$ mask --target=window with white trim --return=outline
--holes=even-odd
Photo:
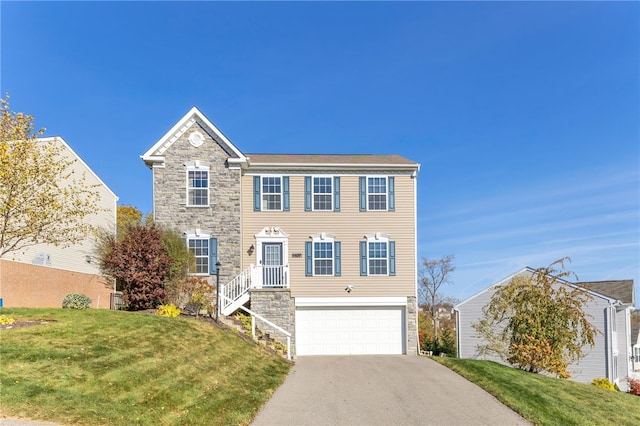
[[[209,275],[209,247],[210,241],[208,236],[201,235],[199,236],[194,236],[187,239],[187,246],[190,252],[194,255],[195,263],[195,270],[189,272],[199,275]]]
[[[361,276],[394,276],[396,272],[395,247],[395,242],[389,240],[387,236],[377,233],[366,237],[366,240],[360,242],[360,264]]]
[[[359,180],[360,204],[359,211],[395,211],[395,176],[363,176]]]
[[[262,179],[262,192],[263,210],[282,210],[282,188],[281,177],[271,176],[264,176]]]
[[[313,177],[313,210],[333,210],[333,177]]]
[[[333,275],[333,239],[328,239],[324,241],[320,241],[314,240],[313,245],[313,276],[322,275]]]
[[[305,272],[306,276],[341,276],[341,242],[335,240],[334,236],[322,233],[311,236],[311,241],[307,241],[305,247],[305,255],[306,259]]]
[[[200,165],[197,161],[187,167],[186,173],[187,187],[187,206],[204,207],[209,206],[209,167]]]
[[[218,258],[218,238],[202,233],[200,229],[194,229],[185,232],[183,235],[185,239],[185,243],[188,249],[194,255],[194,266],[190,266],[189,274],[197,275],[215,275],[217,272],[216,266]]]
[[[262,176],[256,175],[253,179],[254,211],[290,211],[289,181],[289,176],[266,175]]]
[[[387,177],[367,177],[367,210],[387,210]]]

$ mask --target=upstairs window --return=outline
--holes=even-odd
[[[385,236],[377,233],[370,236],[364,241],[360,241],[360,276],[395,276],[396,272],[395,249],[395,242],[390,240]]]
[[[203,166],[197,161],[187,166],[186,176],[187,184],[187,206],[209,206],[209,167]]]
[[[329,177],[313,177],[313,210],[332,210],[332,185],[332,179]]]
[[[305,199],[305,211],[340,211],[340,177],[336,176],[306,176],[304,181]]]
[[[324,234],[320,234],[312,237],[312,241],[307,241],[305,247],[305,255],[306,259],[305,272],[305,276],[340,276],[341,272],[341,243],[333,238],[335,237]]]
[[[359,189],[360,191],[360,211],[395,211],[395,178],[391,176],[370,176],[368,177],[360,177]]]
[[[289,176],[254,176],[254,211],[289,211]]]

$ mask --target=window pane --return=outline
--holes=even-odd
[[[199,274],[208,274],[209,270],[209,239],[188,239],[188,248],[193,254],[195,258],[195,262],[196,270],[191,272]]]
[[[314,275],[333,275],[333,242],[314,242]]]
[[[262,192],[263,210],[281,210],[282,206],[281,202],[282,198],[281,177],[262,177]]]
[[[368,210],[387,210],[387,182],[386,177],[369,177],[368,180]]]
[[[387,242],[368,242],[369,275],[387,275],[388,272],[387,267]]]
[[[314,210],[332,210],[332,185],[333,179],[330,177],[314,177],[313,184]]]
[[[196,170],[188,170],[188,205],[208,205],[208,171]]]

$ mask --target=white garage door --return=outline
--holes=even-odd
[[[404,354],[404,307],[298,307],[296,311],[295,327],[296,331],[296,355],[388,354]]]

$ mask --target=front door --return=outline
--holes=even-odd
[[[263,287],[278,287],[283,285],[283,268],[282,247],[282,243],[263,243],[262,250],[263,280]]]

